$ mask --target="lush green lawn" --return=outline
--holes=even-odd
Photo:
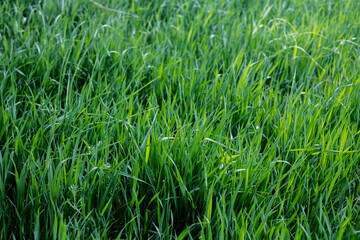
[[[360,2],[356,0],[142,0],[99,0],[95,2],[87,0],[3,0],[0,6],[0,239],[7,239],[150,239],[276,239],[360,239]]]

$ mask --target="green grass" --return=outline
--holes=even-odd
[[[123,1],[99,0],[95,3],[88,0],[3,0],[0,7],[0,239],[288,239],[360,239],[360,93],[360,2],[356,0],[256,0],[139,0]]]

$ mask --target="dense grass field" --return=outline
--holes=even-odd
[[[356,0],[151,0],[41,0],[2,0],[0,7],[0,239],[360,239],[360,2]]]

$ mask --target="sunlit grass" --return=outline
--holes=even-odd
[[[360,67],[360,1],[299,0],[250,1],[232,0],[143,0],[133,1],[89,0],[13,1],[5,0],[0,7],[0,239],[293,239],[358,239],[360,235]]]

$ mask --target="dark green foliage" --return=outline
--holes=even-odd
[[[358,239],[360,235],[360,161],[360,41],[360,3],[355,0],[344,1],[276,0],[271,1],[207,0],[156,0],[122,1],[52,0],[32,1],[2,1],[0,10],[0,239],[7,239],[308,239]]]

